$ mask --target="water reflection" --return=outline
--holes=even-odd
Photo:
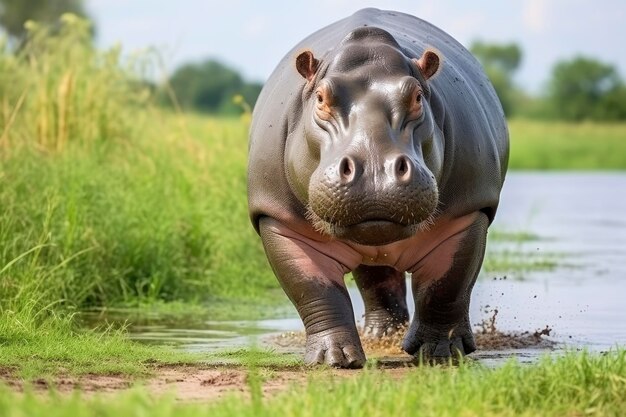
[[[498,308],[498,328],[505,331],[532,331],[548,326],[553,329],[552,338],[564,346],[585,347],[592,350],[605,350],[618,345],[626,345],[626,192],[626,173],[511,173],[507,178],[494,228],[501,230],[521,231],[541,237],[519,242],[490,242],[491,247],[538,254],[560,254],[562,261],[555,269],[524,272],[524,280],[515,280],[513,274],[507,279],[502,279],[502,274],[483,274],[475,287],[471,309],[472,322],[477,323],[485,317],[485,309]],[[303,329],[300,320],[296,318],[249,321],[201,321],[191,324],[152,322],[134,324],[130,328],[132,338],[149,343],[172,344],[189,351],[210,351],[225,347],[244,346],[261,341],[269,334]],[[356,317],[359,322],[363,314],[363,304],[355,289],[350,289]],[[524,358],[535,358],[537,353],[516,352]],[[482,352],[476,356],[490,359],[489,353]]]

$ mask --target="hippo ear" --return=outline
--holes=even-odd
[[[312,80],[319,67],[320,61],[314,57],[312,52],[307,50],[299,54],[296,59],[296,67],[298,72],[308,81]]]
[[[433,77],[438,71],[440,67],[441,60],[439,54],[435,51],[431,49],[426,49],[422,55],[419,59],[413,58],[412,60],[419,69],[422,74],[425,78],[427,80]]]

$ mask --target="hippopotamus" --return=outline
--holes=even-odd
[[[248,189],[249,214],[275,275],[303,321],[306,334],[305,363],[348,368],[360,368],[366,362],[344,276],[351,272],[365,303],[364,332],[378,338],[406,328],[402,349],[415,357],[448,358],[470,353],[476,349],[468,314],[471,292],[483,261],[487,231],[495,216],[508,162],[508,130],[500,102],[480,63],[459,43],[441,29],[410,15],[374,9],[365,9],[317,31],[296,45],[280,62],[263,87],[253,111],[249,142]],[[410,326],[406,298],[408,273],[416,308]]]

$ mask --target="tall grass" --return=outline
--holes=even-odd
[[[266,266],[261,248],[248,221],[245,195],[244,156],[235,154],[245,152],[245,127],[237,121],[217,123],[221,136],[213,135],[199,139],[187,139],[153,131],[133,144],[112,149],[68,150],[51,158],[25,151],[3,160],[0,170],[5,186],[0,189],[0,266],[0,288],[10,299],[23,292],[27,281],[32,283],[32,293],[38,293],[41,285],[49,292],[56,288],[56,297],[82,307],[132,301],[140,297],[151,299],[200,299],[209,296],[251,296],[276,285]],[[211,121],[198,120],[191,124],[192,131]]]
[[[147,61],[142,58],[122,60],[121,48],[117,47],[104,51],[98,51],[93,47],[90,23],[71,14],[62,15],[59,27],[54,29],[29,21],[26,25],[28,31],[27,42],[15,53],[5,47],[0,59],[0,124],[1,128],[0,145],[3,150],[29,145],[41,151],[51,152],[66,149],[70,141],[91,144],[104,141],[128,140],[136,133],[138,117],[142,116],[141,106],[145,105],[149,97],[149,91],[140,80],[142,76],[138,72]]]
[[[0,245],[0,312],[5,319],[11,311],[16,323],[38,322],[67,309],[181,299],[190,301],[224,297],[254,298],[277,286],[247,218],[245,179],[247,124],[239,119],[219,120],[171,115],[153,107],[150,92],[140,81],[145,65],[123,57],[119,48],[101,52],[92,47],[88,22],[66,14],[57,33],[29,22],[29,41],[17,53],[6,50],[0,55]]]

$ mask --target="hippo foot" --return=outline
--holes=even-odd
[[[325,332],[309,335],[306,340],[305,361],[306,365],[326,364],[333,367],[342,368],[362,368],[366,360],[358,335],[354,332],[342,331],[337,331],[333,332]]]
[[[427,325],[414,320],[406,334],[402,346],[404,351],[414,356],[429,359],[441,359],[456,358],[466,355],[476,350],[475,344],[468,318],[459,324],[453,325]]]
[[[405,315],[400,314],[400,317],[391,313],[383,309],[367,312],[365,316],[365,323],[363,331],[363,334],[368,337],[373,337],[377,338],[390,336],[406,328],[408,321],[408,313]]]

